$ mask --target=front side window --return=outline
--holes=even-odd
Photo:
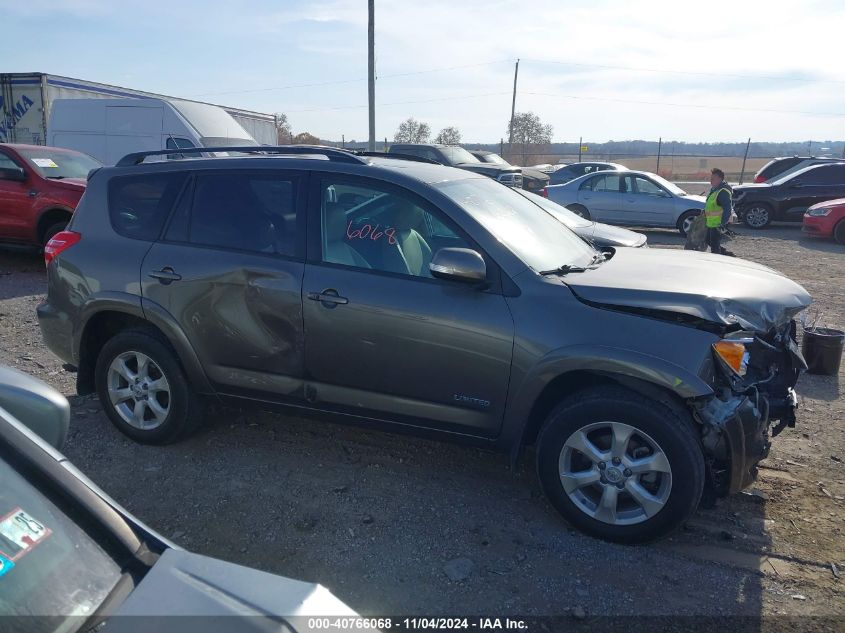
[[[8,156],[0,151],[0,169],[20,170],[20,167]]]
[[[638,176],[634,178],[636,186],[636,192],[640,194],[645,194],[649,195],[660,196],[664,194],[663,190],[656,184],[646,178]]]
[[[196,181],[188,235],[191,243],[207,246],[260,253],[295,256],[297,240],[296,179],[272,172],[256,173],[233,173],[200,175]]]
[[[165,222],[183,187],[186,177],[184,173],[158,173],[116,177],[109,182],[109,211],[112,225],[117,233],[126,237],[150,241],[157,239]]]
[[[445,218],[421,206],[422,202],[409,193],[373,186],[360,186],[342,182],[324,181],[322,187],[321,228],[322,262],[426,278],[431,278],[429,267],[434,252],[442,246],[468,248],[466,241],[450,228]]]
[[[845,170],[839,167],[829,166],[824,166],[812,169],[796,180],[809,185],[822,185],[845,184]]]

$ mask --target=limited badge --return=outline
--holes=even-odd
[[[0,555],[14,562],[27,553],[51,534],[51,530],[39,521],[18,507],[0,520]]]

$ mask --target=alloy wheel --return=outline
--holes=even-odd
[[[747,209],[744,216],[746,224],[754,228],[761,228],[767,225],[769,220],[769,211],[766,207],[760,206],[754,206]]]
[[[576,507],[592,518],[613,525],[632,525],[648,520],[664,508],[670,496],[672,485],[672,472],[668,458],[656,441],[642,431],[630,425],[618,422],[606,421],[583,426],[569,437],[562,447],[559,460],[560,479],[565,492]]]
[[[136,351],[128,351],[117,356],[110,364],[107,375],[107,387],[109,399],[115,410],[126,423],[140,430],[150,430],[158,428],[165,422],[170,411],[171,399],[170,385],[159,365],[147,355]]]

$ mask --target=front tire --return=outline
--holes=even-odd
[[[689,231],[694,220],[702,212],[698,210],[688,210],[681,215],[677,223],[676,227],[682,237],[685,237]]]
[[[591,536],[620,543],[640,543],[658,539],[681,526],[696,510],[704,488],[705,469],[703,455],[691,417],[683,408],[654,400],[620,387],[606,386],[579,392],[560,403],[549,415],[538,439],[537,466],[541,485],[550,502],[569,523]]]
[[[114,425],[124,434],[141,443],[150,444],[167,444],[186,436],[196,429],[201,419],[201,404],[191,391],[183,370],[174,352],[162,341],[144,331],[133,330],[121,333],[108,340],[99,353],[95,370],[96,387],[103,408]]]
[[[754,229],[763,229],[771,224],[773,217],[773,213],[772,209],[768,204],[762,203],[752,203],[743,210],[742,215],[743,223],[748,227]]]
[[[60,232],[65,230],[65,229],[69,221],[62,221],[53,224],[48,227],[45,232],[41,244],[42,248],[46,246],[50,239]]]
[[[840,244],[845,245],[845,219],[838,222],[834,229],[833,234],[835,241]]]

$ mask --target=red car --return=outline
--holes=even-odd
[[[87,176],[90,170],[102,166],[96,159],[76,151],[51,147],[17,144],[0,144],[0,242],[42,246],[55,234],[63,230],[85,190]]]
[[[826,237],[832,237],[840,244],[845,244],[845,197],[815,204],[807,209],[803,217],[803,231],[807,236]]]

